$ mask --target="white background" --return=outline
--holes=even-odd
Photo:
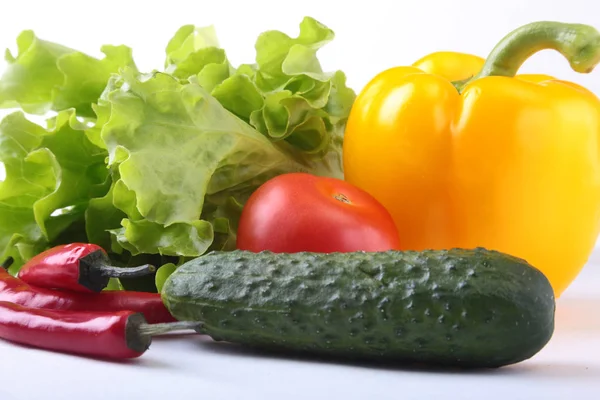
[[[115,364],[26,349],[0,341],[0,400],[109,399],[205,398],[210,399],[368,399],[449,398],[527,399],[600,398],[600,290],[599,255],[595,255],[580,277],[559,302],[557,314],[557,333],[548,346],[531,361],[494,372],[470,374],[413,371],[266,357],[211,346],[205,338],[159,340],[137,364]],[[303,15],[313,16],[334,30],[337,38],[319,53],[325,70],[342,69],[347,73],[349,85],[358,91],[379,71],[396,65],[409,64],[430,52],[440,50],[463,51],[485,56],[500,38],[516,27],[535,20],[555,20],[593,24],[600,29],[600,2],[593,0],[507,0],[490,2],[481,0],[321,1],[178,1],[103,1],[3,1],[0,13],[0,47],[15,48],[15,38],[22,29],[33,29],[40,37],[98,56],[101,44],[125,44],[132,47],[137,65],[143,70],[160,69],[163,65],[165,44],[182,24],[214,25],[230,60],[235,64],[254,61],[254,40],[263,30],[278,29],[295,36]],[[600,94],[600,69],[589,76],[572,73],[563,57],[551,51],[543,51],[527,61],[521,71],[546,73],[577,82]]]
[[[396,65],[409,64],[428,53],[438,50],[451,50],[469,52],[485,57],[496,43],[507,33],[518,26],[538,20],[553,20],[591,24],[600,28],[600,2],[593,0],[506,0],[498,1],[474,0],[378,0],[356,1],[312,0],[289,1],[277,0],[181,1],[177,0],[145,1],[104,0],[100,1],[4,1],[0,18],[0,46],[14,48],[15,38],[22,29],[32,29],[41,37],[98,56],[101,44],[124,44],[132,47],[137,64],[142,69],[163,68],[164,48],[174,32],[183,24],[214,25],[230,60],[235,64],[254,61],[254,41],[263,30],[278,29],[295,36],[301,19],[306,15],[314,17],[335,31],[337,38],[319,53],[325,70],[342,69],[347,73],[349,85],[357,91],[373,76],[382,70]],[[573,73],[564,59],[552,50],[539,53],[524,65],[523,71],[538,71],[578,82],[600,93],[600,71],[589,76]]]

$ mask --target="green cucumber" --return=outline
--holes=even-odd
[[[540,271],[521,259],[499,252],[477,248],[471,249],[337,253],[323,254],[313,253],[277,254],[268,252],[254,253],[239,251],[210,253],[183,264],[166,281],[162,291],[163,302],[176,319],[203,322],[203,332],[214,339],[274,350],[285,350],[343,357],[468,367],[498,367],[523,361],[533,356],[547,344],[554,331],[555,297],[549,281]]]

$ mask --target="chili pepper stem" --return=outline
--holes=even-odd
[[[193,330],[197,332],[202,328],[203,324],[199,322],[195,321],[180,321],[171,323],[147,324],[143,324],[139,326],[139,332],[146,335],[155,336],[164,334],[180,330]]]
[[[3,269],[8,270],[10,267],[14,262],[14,258],[12,257],[8,257],[8,258],[4,260],[0,266]]]
[[[122,268],[104,264],[102,265],[97,265],[96,267],[102,275],[107,277],[118,278],[133,278],[150,274],[156,271],[156,267],[149,264],[133,267]]]
[[[99,292],[107,286],[110,278],[133,278],[148,275],[156,271],[156,267],[149,264],[133,267],[122,268],[113,266],[108,264],[109,260],[105,253],[101,251],[95,251],[80,259],[79,264],[79,284],[84,286],[95,292]]]
[[[191,329],[199,333],[202,326],[202,323],[194,321],[181,321],[169,323],[148,324],[142,314],[133,314],[128,318],[126,326],[126,336],[127,346],[134,351],[142,353],[148,349],[152,341],[152,337],[175,331]]]
[[[527,24],[516,29],[508,34],[496,45],[487,58],[485,63],[480,72],[466,82],[454,82],[460,92],[470,81],[489,76],[501,76],[514,77],[524,62],[534,54],[544,49],[553,49],[561,53],[569,62],[572,69],[580,73],[590,73],[600,61],[600,33],[592,26],[581,24],[573,24],[549,21],[541,21]]]

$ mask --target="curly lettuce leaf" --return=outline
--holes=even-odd
[[[18,53],[16,57],[6,50],[5,59],[8,64],[0,80],[0,108],[19,107],[27,113],[36,114],[43,114],[51,110],[58,111],[75,108],[78,114],[87,117],[95,117],[92,107],[104,89],[111,74],[123,67],[135,68],[131,48],[124,46],[104,46],[100,49],[106,56],[101,60],[61,45],[40,39],[30,30],[25,30],[17,38]]]
[[[157,271],[155,275],[155,283],[158,293],[161,293],[165,282],[172,273],[174,273],[177,267],[174,263],[168,263],[161,266]]]
[[[170,256],[177,256],[196,257],[205,253],[213,241],[213,227],[208,221],[200,220],[195,220],[188,223],[177,223],[166,226],[145,219],[137,221],[123,219],[121,222],[122,228],[110,231],[122,247],[133,255],[144,254],[158,254]]]
[[[41,142],[41,138],[45,133],[45,129],[26,119],[22,113],[16,112],[5,117],[0,124],[0,161],[4,164],[6,180],[0,182],[0,249],[0,261],[10,256],[16,259],[11,270],[18,269],[27,258],[32,249],[42,249],[47,242],[40,228],[36,223],[33,208],[36,201],[50,193],[55,185],[55,179],[51,165],[40,163],[40,157],[35,157],[35,151]]]
[[[17,268],[27,259],[53,242],[86,237],[72,227],[84,218],[84,211],[90,198],[100,194],[105,190],[106,172],[104,161],[107,153],[89,143],[80,123],[75,119],[74,110],[62,112],[50,120],[46,129],[26,119],[20,111],[10,114],[0,122],[0,161],[5,165],[6,179],[0,183],[0,226],[0,253],[4,257],[11,255],[18,261],[13,268]]]
[[[170,40],[166,48],[166,54],[165,67],[167,70],[171,67],[175,66],[189,59],[190,55],[198,50],[206,48],[219,48],[219,42],[214,26],[200,27],[196,27],[193,25],[184,25],[179,28],[175,34]]]
[[[354,91],[346,86],[345,76],[342,71],[324,72],[317,57],[318,50],[334,39],[334,32],[313,18],[307,17],[301,22],[299,36],[293,38],[282,32],[273,30],[264,32],[256,41],[256,64],[241,64],[236,70],[232,70],[206,82],[200,78],[212,75],[214,66],[226,63],[225,53],[219,46],[213,26],[196,28],[191,25],[183,26],[175,35],[167,47],[166,71],[181,79],[195,74],[200,84],[228,110],[252,126],[274,142],[285,141],[279,145],[314,174],[343,178],[342,163],[333,164],[331,154],[341,150],[333,137],[342,130],[355,97]]]
[[[268,171],[285,169],[290,163],[285,154],[280,151],[263,136],[227,111],[197,83],[182,84],[167,74],[157,73],[150,76],[139,75],[132,71],[126,71],[119,77],[127,83],[107,96],[111,103],[110,118],[102,130],[102,137],[109,152],[109,166],[118,165],[119,174],[126,187],[135,192],[137,209],[143,217],[153,222],[166,225],[198,219],[202,210],[205,195],[232,188]]]
[[[52,166],[56,180],[53,191],[36,202],[33,208],[36,221],[38,225],[47,236],[46,222],[55,211],[68,207],[81,206],[85,208],[91,199],[106,192],[105,184],[108,177],[108,171],[105,165],[106,152],[91,143],[85,133],[86,126],[81,124],[77,119],[73,110],[61,112],[55,117],[48,121],[49,130],[43,137],[39,146],[47,155],[46,163]]]
[[[129,216],[121,222],[122,228],[111,231],[119,245],[132,253],[155,253],[184,256],[201,255],[213,242],[213,228],[209,221],[200,220],[206,198],[221,193],[234,193],[252,190],[271,177],[283,172],[302,169],[301,167],[256,130],[229,112],[194,79],[185,84],[165,73],[142,75],[126,69],[117,79],[121,80],[106,97],[110,105],[110,116],[102,129],[101,136],[109,153],[108,165],[118,169],[119,179],[113,193],[113,203]]]
[[[292,38],[282,32],[273,30],[262,33],[258,38],[255,46],[256,50],[256,62],[258,67],[257,82],[262,90],[269,91],[282,86],[289,82],[291,76],[304,75],[319,81],[326,81],[330,78],[322,69],[316,54],[319,49],[334,39],[334,32],[313,18],[305,17],[301,23],[298,37]]]
[[[171,68],[170,74],[181,79],[185,79],[193,75],[199,74],[201,71],[209,65],[226,65],[227,61],[224,50],[216,47],[208,47],[193,52],[185,59]],[[224,69],[227,73],[228,68]]]
[[[238,73],[225,80],[219,85],[213,89],[211,94],[227,109],[234,114],[245,121],[250,123],[250,117],[253,112],[262,108],[265,102],[263,94],[257,88],[250,76]]]
[[[5,179],[0,182],[0,200],[5,201],[9,200],[24,207],[31,207],[37,200],[50,192],[55,184],[55,179],[51,165],[36,162],[41,158],[35,156],[46,132],[42,127],[30,121],[20,112],[15,112],[6,116],[0,123],[0,161],[4,164],[5,172]]]
[[[231,75],[233,70],[227,58],[224,50],[220,47],[214,26],[202,27],[195,27],[191,25],[185,25],[180,28],[169,42],[166,49],[165,71],[177,78],[184,80],[195,75],[199,84],[206,90],[210,92],[220,83]]]
[[[235,197],[232,195],[225,198],[218,199],[214,197],[209,197],[207,204],[203,211],[202,218],[211,222],[214,232],[214,239],[208,251],[229,251],[234,250],[236,246],[238,223],[241,216],[243,205],[252,191],[248,191],[244,197],[239,195],[243,193],[236,193]],[[245,200],[239,201],[236,197],[242,198]]]
[[[345,74],[340,71],[329,73],[323,71],[317,57],[317,51],[334,38],[334,32],[314,19],[307,17],[301,23],[299,36],[293,39],[281,31],[268,31],[260,35],[256,43],[256,64],[243,64],[231,76],[215,87],[211,93],[224,107],[251,125],[304,165],[306,169],[315,174],[343,178],[341,150],[337,136],[342,133],[351,107],[356,96],[354,91],[347,86]]]
[[[117,249],[112,249],[112,244],[110,231],[120,227],[121,221],[128,215],[115,205],[113,201],[116,183],[113,183],[106,195],[90,199],[88,206],[85,212],[85,228],[88,242],[96,244],[107,250],[111,249],[114,251]],[[118,249],[120,252],[122,249]]]

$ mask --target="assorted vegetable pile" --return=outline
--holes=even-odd
[[[27,30],[18,37],[18,55],[7,54],[8,66],[0,80],[0,107],[19,108],[0,122],[0,157],[7,174],[0,186],[0,338],[37,347],[103,358],[136,358],[147,350],[154,335],[188,328],[217,340],[263,348],[343,357],[470,367],[501,367],[534,357],[549,341],[554,333],[555,299],[577,275],[590,253],[600,229],[600,187],[597,183],[598,155],[589,151],[598,141],[600,98],[584,88],[546,75],[516,75],[521,64],[534,53],[548,47],[562,52],[576,72],[590,73],[600,60],[600,32],[587,25],[541,22],[521,26],[501,40],[486,59],[457,52],[436,52],[407,67],[393,67],[377,75],[357,96],[341,71],[323,72],[315,53],[335,36],[329,28],[307,16],[296,39],[278,31],[266,31],[257,38],[255,63],[232,66],[211,27],[182,26],[166,45],[164,66],[159,70],[139,71],[128,46],[103,46],[103,60],[39,38]],[[45,127],[30,121],[25,113],[48,115]]]

